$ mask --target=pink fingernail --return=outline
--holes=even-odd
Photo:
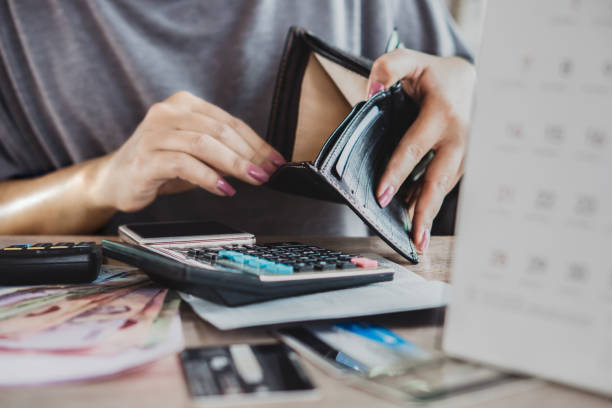
[[[270,154],[269,159],[269,160],[277,166],[281,166],[286,163],[286,160],[278,153],[274,152]]]
[[[269,175],[261,168],[257,166],[253,165],[249,165],[247,169],[247,173],[252,177],[257,180],[263,183],[266,183],[269,179]]]
[[[421,242],[420,249],[421,247],[421,252],[425,252],[428,248],[430,241],[430,232],[429,228],[425,228],[425,230],[424,230],[421,238]]]
[[[383,84],[375,80],[371,82],[370,87],[368,94],[368,99],[377,93],[385,89],[384,84]]]
[[[384,191],[382,195],[378,198],[379,204],[381,208],[385,208],[391,201],[394,195],[395,190],[393,186],[389,185]]]
[[[276,172],[277,168],[277,167],[272,164],[268,162],[265,162],[261,167],[267,174],[271,176],[272,174]]]
[[[216,185],[218,190],[220,191],[227,196],[231,196],[235,195],[236,191],[228,182],[221,178],[219,178]]]

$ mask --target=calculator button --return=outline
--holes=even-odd
[[[218,255],[214,253],[209,253],[203,252],[205,253],[199,253],[197,256],[198,259],[203,259],[208,262],[213,263],[218,259]]]
[[[75,247],[75,248],[95,246],[96,244],[95,242],[91,241],[87,242],[81,242],[73,246]]]
[[[249,256],[242,253],[231,250],[220,250],[217,255],[221,258],[226,259],[228,259],[234,262],[241,264],[245,262],[245,257]]]
[[[70,242],[61,242],[54,244],[55,245],[49,247],[49,249],[63,249],[72,248],[74,245],[74,243]]]
[[[289,265],[280,264],[276,264],[276,272],[274,273],[281,274],[292,274],[294,271],[293,267]]]
[[[365,268],[377,268],[379,263],[375,260],[369,258],[363,257],[355,257],[353,258],[349,261],[360,267]]]
[[[45,249],[50,247],[54,244],[46,242],[48,243],[36,243],[32,245],[29,249]]]
[[[10,246],[7,248],[24,249],[30,247],[30,244],[14,244]]]
[[[250,273],[259,274],[292,274],[294,270],[292,265],[288,265],[267,259],[261,257],[230,250],[221,250],[218,254],[224,265]]]
[[[321,262],[317,262],[315,265],[315,269],[318,270],[327,270],[336,269],[336,264],[334,263],[330,263],[322,261]]]
[[[305,263],[297,263],[293,265],[294,271],[295,272],[300,272],[311,271],[314,269],[314,265],[313,264]]]
[[[341,262],[337,263],[337,268],[340,269],[353,269],[357,267],[357,265],[349,261],[345,261],[347,262]]]
[[[329,262],[335,262],[339,259],[337,257],[331,256],[325,256],[320,258],[322,261]]]

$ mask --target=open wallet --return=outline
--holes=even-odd
[[[374,192],[392,153],[407,129],[415,120],[419,110],[418,105],[404,93],[399,82],[365,101],[367,82],[372,62],[366,59],[348,54],[327,44],[304,29],[293,27],[289,32],[278,74],[268,130],[268,140],[289,162],[278,169],[269,182],[270,187],[284,192],[348,204],[361,219],[395,250],[413,263],[418,263],[418,256],[410,237],[412,225],[403,201],[405,191],[414,191],[434,153],[430,151],[415,168],[402,187],[386,208],[380,208]]]

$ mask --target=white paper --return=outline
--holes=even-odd
[[[90,379],[108,376],[148,363],[167,355],[181,351],[184,345],[180,318],[177,314],[173,320],[165,340],[157,345],[147,348],[132,348],[114,355],[100,355],[23,352],[0,352],[0,367],[9,368],[0,370],[0,386],[35,385]]]
[[[228,307],[187,294],[181,294],[182,298],[189,303],[197,315],[222,330],[227,330],[247,327],[329,319],[335,319],[425,309],[446,306],[449,295],[449,286],[445,283],[437,281],[427,281],[418,275],[396,264],[392,264],[396,271],[394,281],[377,283],[355,288],[337,290],[274,300],[242,306]]]
[[[486,14],[482,47],[478,63],[478,85],[464,180],[462,186],[452,281],[454,292],[447,318],[444,348],[454,354],[612,394],[612,261],[609,255],[612,232],[612,3],[608,0],[490,0]]]

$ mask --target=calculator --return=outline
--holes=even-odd
[[[134,241],[142,239],[129,231],[145,229],[133,227],[120,229],[121,236],[128,242],[102,241],[104,255],[140,268],[153,279],[167,286],[226,305],[233,306],[316,292],[353,287],[393,279],[394,270],[390,262],[380,259],[375,259],[297,242],[256,243],[254,235],[238,235],[233,231],[225,231],[230,239],[225,239],[218,234],[213,234],[214,239],[191,234],[177,239],[156,239],[145,244]],[[210,231],[212,227],[208,226],[202,230]],[[167,228],[159,228],[167,233]]]
[[[57,243],[41,242],[32,244],[26,243],[19,243],[4,247],[0,251],[0,285],[7,286],[24,285],[58,284],[85,283],[92,282],[97,278],[102,259],[100,248],[93,242],[61,242]]]

